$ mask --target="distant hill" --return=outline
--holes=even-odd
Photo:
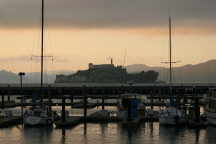
[[[216,60],[211,60],[209,61],[193,65],[189,64],[184,66],[178,67],[173,68],[173,81],[176,82],[195,82],[212,83],[212,82],[216,83]],[[153,67],[142,64],[136,64],[132,65],[128,65],[126,68],[129,73],[137,73],[142,71],[146,71],[153,70],[159,72],[159,78],[157,79],[164,81],[168,81],[169,75],[169,69],[164,67]],[[0,74],[0,83],[19,83],[19,78],[16,73],[10,72],[1,69]],[[46,74],[44,76],[45,83],[53,83],[55,80],[56,74],[66,74],[66,75],[74,73],[74,72],[57,71],[53,71]],[[24,80],[25,83],[39,83],[40,81],[40,73],[36,72],[37,73],[27,73]]]
[[[17,83],[19,79],[19,77],[17,76],[18,75],[12,72],[10,72],[3,70],[1,70],[0,73],[0,83]]]
[[[0,83],[20,83],[20,79],[18,75],[16,74],[18,73],[8,72],[10,71],[1,70],[0,73]],[[70,74],[75,72],[59,71],[52,71],[48,73],[44,73],[44,83],[54,83],[57,74]],[[40,72],[34,72],[32,73],[26,73],[25,77],[23,79],[23,83],[40,83]]]
[[[211,60],[206,62],[194,65],[187,65],[173,68],[173,81],[176,82],[199,82],[208,83],[216,82],[216,60]],[[140,64],[136,64],[134,65],[130,65],[126,67],[127,71],[132,73],[136,72],[152,70],[159,72],[159,80],[166,81],[170,80],[169,79],[169,70],[168,68],[160,67],[152,67],[145,65]]]
[[[126,66],[127,72],[131,73],[135,73],[143,71],[147,71],[152,70],[158,71],[162,69],[166,69],[163,67],[154,67],[148,66],[144,64],[132,64],[134,65],[130,65]]]

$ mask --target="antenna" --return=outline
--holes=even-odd
[[[169,62],[163,62],[161,63],[169,64],[169,83],[172,84],[172,74],[173,76],[172,71],[172,65],[173,63],[177,63],[180,61],[172,61],[172,20],[170,15],[169,18]]]
[[[43,74],[44,68],[43,70],[44,64],[44,60],[43,62],[44,58],[44,0],[42,0],[41,3],[41,76],[40,91],[41,89],[40,98],[40,102],[42,106],[43,100],[42,92],[43,84]]]
[[[44,62],[43,64],[44,52],[44,0],[40,1],[42,2],[41,11],[41,90],[43,86],[43,68]]]

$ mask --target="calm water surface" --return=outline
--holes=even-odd
[[[123,128],[120,124],[114,123],[110,123],[108,124],[87,124],[87,128],[85,131],[83,124],[77,126],[71,129],[67,129],[65,138],[62,137],[62,130],[53,128],[24,128],[20,125],[15,127],[10,128],[0,129],[0,143],[3,144],[73,144],[133,144],[216,144],[216,128],[212,127],[208,127],[207,129],[199,130],[182,129],[174,128],[160,127],[158,122],[153,124],[149,123],[142,124],[137,128]]]

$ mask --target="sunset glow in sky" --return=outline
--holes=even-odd
[[[162,3],[157,0],[122,0],[91,0],[91,2],[83,0],[62,0],[61,2],[56,0],[46,0],[45,20],[46,24],[45,41],[45,55],[50,55],[54,56],[54,61],[47,60],[45,65],[47,70],[51,71],[56,70],[75,70],[87,68],[88,63],[91,62],[96,64],[109,63],[109,58],[113,57],[115,65],[124,65],[124,57],[126,54],[126,61],[125,65],[134,64],[144,64],[154,66],[166,66],[160,63],[168,60],[168,14],[167,2]],[[1,45],[0,64],[0,69],[4,69],[16,72],[21,71],[39,71],[39,63],[37,59],[30,60],[31,55],[40,55],[40,1],[30,0],[1,0],[0,3],[0,41]],[[216,9],[212,6],[216,5],[216,0],[180,0],[173,0],[170,4],[171,10],[170,14],[173,19],[173,59],[182,61],[177,66],[188,64],[195,64],[216,58],[216,26],[215,17]]]

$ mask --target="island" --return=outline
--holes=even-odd
[[[94,65],[93,63],[89,63],[88,68],[87,70],[80,70],[73,74],[68,75],[64,75],[62,74],[56,75],[56,78],[55,83],[78,83],[82,82],[93,83],[153,83],[157,82],[158,77],[159,73],[155,71],[149,71],[145,72],[143,71],[139,73],[128,73],[126,69],[122,66],[115,66],[111,61],[111,64],[106,64]]]

